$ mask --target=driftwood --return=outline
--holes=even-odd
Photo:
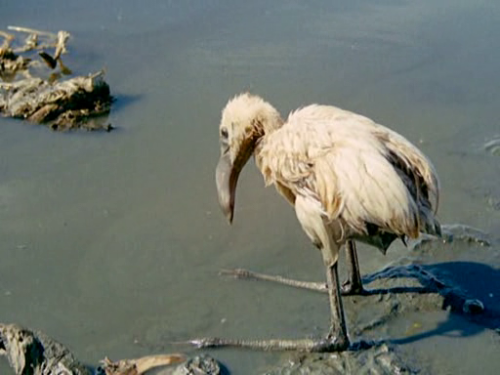
[[[102,366],[98,370],[98,374],[113,375],[141,375],[152,369],[169,365],[181,363],[186,361],[186,358],[180,354],[170,354],[166,355],[154,355],[143,357],[136,359],[121,360],[113,363],[107,356],[102,362]]]
[[[0,84],[0,88],[6,92],[0,99],[0,110],[5,116],[23,119],[37,123],[45,123],[54,130],[65,130],[82,127],[88,130],[95,130],[99,129],[108,130],[112,129],[111,125],[100,125],[87,120],[98,115],[109,114],[111,99],[108,85],[101,78],[102,72],[86,77],[77,77],[61,81],[55,84],[39,78],[28,78],[12,83]]]
[[[68,348],[41,332],[27,329],[16,324],[0,324],[0,356],[5,356],[13,370],[15,375],[93,375],[94,373],[91,369],[83,365],[71,352]],[[217,375],[221,373],[220,367],[216,360],[207,356],[198,356],[188,360],[183,354],[166,354],[152,355],[135,359],[122,360],[114,362],[106,357],[96,371],[96,375],[142,375],[153,369],[175,364],[179,366],[169,369],[168,374],[176,374]]]
[[[20,27],[8,27],[15,32],[28,34],[24,44],[18,47],[13,46],[15,39],[14,35],[0,31],[3,42],[0,46],[0,112],[3,116],[27,120],[34,123],[45,124],[54,130],[64,130],[80,128],[88,130],[113,130],[112,126],[103,122],[101,118],[109,113],[113,99],[111,95],[109,85],[104,81],[102,71],[86,76],[67,77],[73,73],[62,61],[62,57],[67,51],[66,45],[71,35],[65,31],[60,31],[56,34]],[[41,77],[33,77],[30,68],[36,68]],[[44,78],[44,67],[50,74]],[[54,49],[53,56],[47,51]]]
[[[170,367],[154,373],[160,375],[221,375],[222,371],[220,366],[216,360],[209,356],[205,355],[196,356],[187,360],[181,355],[175,353],[170,355],[164,355],[148,356],[132,360],[124,360],[116,362],[112,362],[106,357],[102,362],[102,366],[97,369],[97,375],[136,375],[147,374],[150,370],[169,365],[182,362],[182,364],[175,367]]]

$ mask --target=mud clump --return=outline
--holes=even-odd
[[[102,72],[86,77],[77,77],[65,80],[54,84],[39,78],[25,79],[9,85],[0,85],[6,90],[0,98],[0,110],[5,116],[27,120],[34,123],[45,124],[53,130],[62,131],[73,129],[98,130],[110,131],[114,128],[109,124],[94,121],[97,117],[109,114],[112,100],[108,84],[101,78]]]
[[[348,351],[343,353],[323,354],[311,354],[307,355],[295,354],[288,360],[288,363],[278,368],[265,371],[264,375],[337,375],[346,374],[375,374],[379,375],[386,374],[418,374],[419,370],[406,362],[401,356],[395,348],[386,344],[380,344],[368,350],[356,351]]]
[[[201,356],[196,356],[190,359],[180,366],[176,367],[173,371],[168,373],[168,375],[208,375],[219,375],[223,374],[221,367],[216,360],[211,357],[207,355],[199,355]],[[162,375],[161,373],[157,375]],[[164,374],[167,375],[167,373]]]
[[[41,332],[33,331],[24,328],[15,324],[0,324],[0,354],[5,356],[16,375],[54,375],[58,374],[79,375],[91,375],[91,371],[81,364],[67,348],[58,342],[50,338]]]

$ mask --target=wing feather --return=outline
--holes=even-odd
[[[418,206],[420,202],[411,189],[412,184],[435,199],[436,205],[439,195],[439,183],[432,165],[420,151],[403,137],[365,117],[331,106],[310,105],[291,113],[284,126],[265,137],[256,151],[256,161],[267,184],[274,184],[292,205],[296,195],[310,197],[320,202],[325,215],[331,220],[341,219],[356,233],[367,234],[367,225],[375,225],[388,232],[415,237],[428,220],[419,218],[425,213]],[[401,166],[396,168],[394,157]]]

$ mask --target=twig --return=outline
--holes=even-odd
[[[57,44],[54,56],[54,60],[60,59],[59,58],[61,54],[63,54],[67,53],[66,46],[66,41],[69,39],[70,35],[68,32],[64,31],[59,31],[57,35]]]
[[[8,40],[13,40],[14,38],[15,37],[11,34],[5,32],[1,30],[0,31],[0,36],[1,36]]]
[[[1,54],[5,53],[3,52],[9,49],[11,41],[14,39],[14,36],[5,32],[0,30],[0,36],[4,38],[5,39],[1,46],[0,47],[0,54]]]
[[[57,38],[57,35],[53,33],[24,27],[14,26],[8,26],[7,29],[10,30],[14,31],[27,33],[32,34],[43,35],[48,36],[55,39]]]

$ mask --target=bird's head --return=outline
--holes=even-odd
[[[220,206],[230,224],[233,218],[236,188],[239,174],[253,153],[259,139],[271,131],[281,126],[282,122],[280,115],[272,106],[261,98],[250,94],[245,93],[232,98],[223,109],[219,132],[221,155],[216,170],[216,181]]]

